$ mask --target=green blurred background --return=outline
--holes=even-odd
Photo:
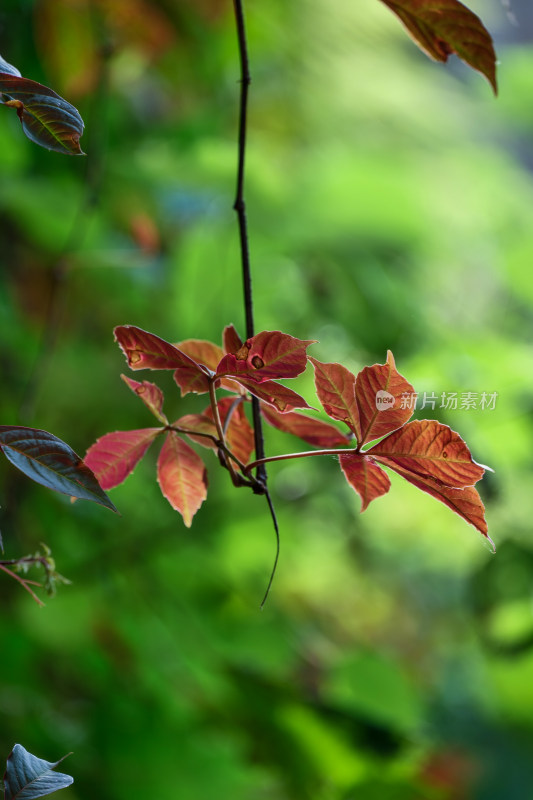
[[[42,610],[7,576],[1,580],[0,740],[6,757],[15,741],[48,761],[74,750],[64,769],[76,777],[64,800],[153,798],[160,800],[524,800],[533,796],[533,642],[532,421],[533,223],[533,15],[528,0],[469,2],[493,32],[499,55],[500,98],[494,101],[487,82],[453,58],[447,66],[431,63],[415,48],[391,13],[377,0],[250,0],[246,4],[252,71],[247,187],[257,326],[319,341],[312,354],[358,369],[384,360],[387,347],[419,393],[498,392],[495,410],[428,410],[466,438],[476,459],[496,470],[480,484],[496,556],[479,534],[437,502],[393,475],[391,492],[359,516],[359,502],[331,458],[272,464],[270,480],[282,532],[282,554],[273,590],[264,611],[258,610],[274,556],[274,536],[263,499],[235,489],[209,453],[210,494],[189,531],[161,495],[155,480],[156,448],[112,496],[122,516],[51,493],[0,463],[0,522],[7,559],[36,551],[42,540],[52,548],[59,570],[71,580]],[[239,71],[230,0],[4,0],[0,13],[0,53],[27,77],[49,84],[79,108],[86,123],[83,159],[42,151],[23,137],[16,114],[0,109],[0,422],[47,428],[81,452],[107,431],[151,426],[151,416],[119,379],[126,366],[111,334],[115,324],[135,324],[172,341],[191,337],[218,340],[225,323],[244,329],[234,194]],[[180,398],[170,375],[161,375],[169,418],[204,408],[204,398]],[[302,449],[299,440],[268,430],[268,453]],[[311,374],[291,384],[315,403]]]

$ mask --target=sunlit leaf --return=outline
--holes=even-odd
[[[199,372],[205,372],[196,361],[188,356],[173,345],[157,336],[134,326],[117,326],[114,330],[115,338],[125,355],[131,369],[135,370],[144,369],[176,369],[180,367],[189,367]]]
[[[55,762],[49,762],[36,757],[30,753],[20,744],[15,745],[7,760],[6,771],[4,775],[4,800],[32,800],[52,793],[73,784],[73,778],[66,774],[53,771],[67,756]]]
[[[341,468],[348,482],[359,495],[362,501],[361,512],[365,510],[371,501],[387,493],[390,488],[390,480],[387,474],[370,458],[359,453],[339,455],[339,460]]]
[[[314,341],[297,339],[289,335],[276,331],[264,331],[247,340],[236,353],[227,354],[220,362],[217,371],[217,376],[242,376],[257,382],[262,382],[273,379],[281,379],[294,378],[306,369],[306,348]]]
[[[392,352],[388,351],[386,363],[366,367],[357,374],[355,385],[355,395],[359,411],[360,425],[360,437],[358,441],[360,445],[385,435],[400,427],[411,418],[414,410],[414,404],[409,402],[415,395],[413,386],[397,372]]]
[[[116,511],[115,507],[100,486],[89,466],[62,440],[44,430],[15,426],[0,426],[0,447],[10,462],[34,481],[58,492],[81,499],[91,500]]]
[[[450,53],[455,53],[466,63],[484,75],[497,94],[496,71],[496,57],[492,40],[490,35],[479,18],[458,0],[382,0],[399,18],[417,45],[430,57],[438,61],[446,62]]]
[[[278,429],[294,435],[311,444],[323,448],[349,446],[349,438],[334,426],[324,421],[315,419],[304,414],[293,412],[281,413],[263,403],[260,410],[269,424]]]
[[[142,401],[163,425],[168,425],[168,420],[162,411],[164,400],[164,396],[162,390],[155,384],[148,381],[139,382],[121,374],[121,378],[128,386]]]
[[[359,411],[355,398],[355,376],[345,367],[337,363],[323,363],[311,357],[309,359],[313,365],[315,372],[315,385],[318,397],[326,412],[332,418],[346,423],[355,434],[359,441],[360,435]]]
[[[170,431],[167,435],[159,456],[157,469],[159,485],[163,494],[173,508],[182,515],[184,523],[187,527],[191,526],[193,517],[207,496],[207,476],[205,467],[201,458],[176,432]]]
[[[163,428],[149,428],[134,430],[113,432],[100,437],[89,449],[85,457],[85,463],[90,467],[97,477],[102,487],[108,490],[122,483],[132,472],[144,455],[152,442],[161,432]]]
[[[181,392],[182,397],[190,393],[203,394],[209,392],[209,382],[207,376],[204,372],[199,371],[197,367],[180,367],[174,371],[173,377]]]
[[[388,466],[415,486],[443,503],[482,533],[489,541],[494,549],[494,544],[488,535],[488,528],[485,518],[485,508],[478,492],[473,486],[468,486],[462,489],[445,486],[433,478],[421,476],[402,468],[391,461]]]
[[[484,468],[473,460],[470,451],[461,437],[447,426],[433,420],[415,420],[405,425],[385,438],[367,452],[379,460],[385,456],[383,463],[389,464],[393,463],[423,477],[432,477],[450,487],[460,488],[474,484],[484,475]]]
[[[224,354],[221,347],[207,340],[193,339],[189,339],[174,344],[178,349],[193,359],[199,364],[203,364],[212,371],[216,371],[218,365]]]
[[[79,142],[84,130],[84,123],[77,109],[48,87],[20,76],[17,70],[2,60],[4,66],[11,69],[7,72],[0,72],[0,102],[15,109],[21,121],[24,132],[29,139],[46,149],[69,154],[83,154]]]

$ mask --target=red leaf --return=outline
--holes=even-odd
[[[86,465],[93,471],[103,489],[108,490],[122,483],[131,473],[142,458],[152,442],[161,432],[163,428],[148,428],[144,429],[108,433],[97,440],[88,450],[84,460]]]
[[[114,328],[115,338],[125,355],[131,369],[135,370],[144,369],[176,369],[180,367],[190,367],[199,372],[205,372],[195,361],[170,343],[152,334],[134,326],[128,325]]]
[[[297,408],[311,408],[304,398],[292,390],[274,381],[266,381],[262,383],[257,383],[250,379],[239,377],[238,382],[252,394],[269,404],[274,406],[281,412],[287,412]]]
[[[225,376],[245,377],[257,382],[263,382],[271,379],[294,378],[306,369],[306,349],[314,340],[300,340],[278,331],[264,331],[247,340],[236,353],[228,354],[223,358],[218,366],[217,376]]]
[[[429,494],[443,503],[482,533],[490,542],[494,549],[494,544],[488,535],[488,527],[484,516],[485,508],[477,490],[472,486],[468,486],[462,489],[445,486],[433,478],[417,475],[391,462],[387,465],[416,487]]]
[[[309,358],[315,368],[315,385],[318,397],[326,412],[330,417],[346,423],[355,434],[358,440],[360,437],[360,429],[359,412],[355,398],[355,376],[343,366],[337,363],[322,363],[311,357]]]
[[[225,353],[236,353],[241,347],[243,343],[234,326],[231,324],[224,328],[223,335],[223,347]]]
[[[83,154],[79,142],[84,130],[84,123],[77,109],[52,90],[41,84],[17,75],[18,70],[12,67],[10,72],[0,72],[0,102],[8,106],[15,108],[21,122],[24,133],[30,140],[47,149],[69,154]]]
[[[386,363],[363,368],[356,377],[355,390],[356,401],[359,409],[360,427],[359,445],[388,434],[401,426],[410,419],[414,411],[413,404],[405,402],[405,397],[414,397],[414,388],[397,372],[392,352],[388,351]]]
[[[292,412],[286,413],[281,413],[263,404],[261,408],[262,414],[269,424],[278,429],[296,436],[313,445],[325,448],[348,445],[349,439],[334,426],[330,424],[299,413]]]
[[[162,391],[156,384],[146,381],[138,382],[122,374],[121,378],[127,385],[142,401],[163,425],[168,425],[168,420],[162,411],[164,400],[164,396]]]
[[[210,341],[193,339],[189,339],[176,344],[179,349],[198,363],[204,365],[214,373],[224,354],[221,348]],[[197,368],[183,367],[176,370],[174,374],[174,379],[181,390],[182,397],[191,392],[199,394],[207,393],[209,389],[209,384],[204,372],[198,373]],[[221,378],[220,383],[221,388],[237,393],[243,394],[243,390],[233,381]]]
[[[205,467],[201,458],[189,445],[174,432],[170,431],[167,435],[158,460],[158,480],[162,492],[173,508],[182,515],[184,523],[187,527],[191,526],[193,517],[207,496],[207,476]]]
[[[460,488],[474,484],[484,475],[484,468],[473,461],[470,451],[461,437],[447,426],[433,420],[415,420],[405,425],[385,438],[367,452],[387,465],[394,464],[422,477],[432,477],[449,487]]]
[[[458,0],[382,0],[399,18],[417,45],[430,57],[438,61],[446,62],[450,53],[455,53],[466,63],[484,75],[489,81],[495,93],[497,93],[496,72],[496,57],[491,37],[479,18]]]
[[[387,493],[390,488],[390,480],[388,476],[372,459],[360,454],[355,453],[353,454],[344,454],[339,456],[339,460],[341,468],[348,482],[360,496],[362,501],[361,512],[365,510],[371,501]]]

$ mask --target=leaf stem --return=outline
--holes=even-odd
[[[0,562],[0,570],[1,570],[20,583],[23,587],[32,597],[37,603],[41,607],[45,605],[44,603],[35,593],[30,587],[30,584],[41,587],[41,584],[35,581],[27,580],[22,578],[14,572],[4,565],[4,563]]]

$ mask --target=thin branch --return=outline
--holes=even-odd
[[[253,301],[246,207],[244,196],[245,165],[247,126],[248,92],[251,81],[244,13],[243,0],[234,0],[236,22],[241,70],[241,85],[239,119],[238,148],[238,163],[236,197],[233,208],[237,212],[239,229],[243,282],[246,328],[246,337],[251,338],[254,334]],[[261,414],[259,401],[256,397],[252,397],[252,409],[256,457],[259,461],[265,456]],[[258,464],[256,476],[259,483],[266,486],[267,476],[264,464]]]
[[[260,606],[261,610],[263,609],[267,599],[276,573],[280,552],[280,541],[279,528],[276,513],[268,489],[265,489],[264,495],[265,494],[270,511],[275,532],[276,542],[276,550],[274,562],[266,591]]]
[[[1,570],[20,583],[23,587],[32,597],[36,601],[38,605],[43,606],[45,605],[43,601],[36,595],[30,587],[30,584],[36,586],[41,587],[41,584],[35,581],[24,579],[11,570],[6,567],[3,563],[0,563],[0,570]]]
[[[317,456],[325,456],[330,455],[334,456],[347,455],[351,455],[362,452],[352,448],[341,448],[337,449],[326,449],[293,453],[277,455],[255,460],[245,467],[245,472],[249,472],[261,464],[298,458]]]

